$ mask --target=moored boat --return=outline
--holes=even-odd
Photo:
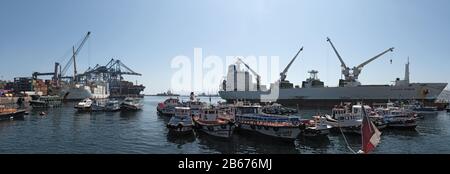
[[[375,111],[380,115],[382,116],[388,127],[393,128],[411,129],[415,129],[417,125],[416,119],[417,119],[414,113],[405,111],[406,110],[391,108],[377,108]]]
[[[353,105],[350,111],[350,105],[348,105],[342,106],[341,104],[341,106],[337,106],[332,109],[332,115],[328,115],[324,116],[326,117],[327,124],[332,126],[334,131],[340,131],[348,133],[355,133],[359,134],[360,132],[360,128],[362,120],[361,115],[362,106],[360,105]],[[365,104],[364,109],[368,110],[371,108]]]
[[[91,111],[94,112],[98,112],[105,111],[105,107],[106,105],[105,101],[101,100],[98,100],[94,99],[92,104],[91,105]]]
[[[22,109],[10,108],[9,108],[4,105],[0,105],[0,121],[3,120],[8,120],[23,119],[26,111]]]
[[[105,106],[105,111],[113,112],[115,111],[119,111],[120,109],[120,103],[116,100],[108,100]]]
[[[186,107],[176,107],[174,116],[172,116],[167,125],[167,129],[168,128],[170,133],[181,134],[187,134],[192,133],[193,128],[194,124],[193,123],[190,111],[190,108]]]
[[[29,101],[31,107],[36,108],[47,108],[58,107],[62,105],[62,101],[61,97],[57,96],[43,96],[35,95],[30,97],[32,97],[32,100]]]
[[[201,131],[213,136],[225,138],[227,138],[232,137],[235,126],[234,122],[229,115],[231,113],[221,110],[217,108],[209,108],[205,109],[202,109],[200,115],[192,117],[196,128]]]
[[[158,103],[157,110],[158,113],[162,115],[171,116],[173,116],[175,113],[175,107],[181,106],[181,104],[178,98],[170,98],[168,99],[167,99],[163,102],[162,103]]]
[[[74,108],[78,110],[79,111],[90,111],[91,109],[91,105],[92,107],[93,102],[90,98],[86,98],[84,99],[80,102],[75,105]]]
[[[141,101],[137,98],[135,98],[127,97],[121,104],[121,109],[124,110],[141,110],[143,106],[140,102]]]
[[[258,133],[263,135],[289,140],[293,140],[297,138],[301,133],[300,124],[300,118],[296,116],[290,116],[276,115],[266,114],[261,111],[261,106],[257,105],[236,105],[233,107],[235,114],[236,124],[239,129]]]
[[[324,136],[328,135],[332,126],[328,125],[326,122],[326,117],[320,116],[313,116],[313,118],[312,120],[308,120],[302,121],[302,124],[304,124],[304,128],[301,133],[302,136],[311,137]]]

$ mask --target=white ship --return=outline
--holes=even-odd
[[[81,83],[73,85],[69,85],[61,90],[60,92],[60,96],[65,100],[82,100],[86,98],[99,99],[104,99],[109,97],[109,87],[108,83],[104,83],[96,82],[98,83],[86,85]]]
[[[296,86],[286,80],[286,75],[287,71],[302,49],[297,54],[291,61],[282,73],[280,73],[281,78],[270,86],[269,90],[259,83],[260,76],[239,58],[237,63],[229,66],[227,77],[222,83],[219,93],[220,97],[230,102],[237,100],[243,100],[255,102],[276,102],[285,105],[289,105],[307,107],[330,106],[336,105],[342,102],[355,102],[363,100],[368,104],[376,102],[383,102],[403,100],[419,100],[428,103],[434,102],[447,85],[447,83],[410,83],[409,78],[409,60],[405,67],[405,77],[403,80],[397,79],[393,85],[363,85],[358,81],[358,77],[363,67],[372,61],[386,53],[394,50],[391,48],[361,64],[351,69],[347,67],[329,39],[328,39],[338,57],[341,62],[342,70],[345,79],[340,79],[338,87],[325,87],[323,82],[318,79],[317,75],[318,71],[308,71],[312,76],[302,83],[302,87]],[[244,64],[251,73],[256,76],[256,84],[251,82],[252,76],[249,72],[240,68],[240,64]]]

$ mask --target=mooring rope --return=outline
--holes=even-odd
[[[346,144],[346,146],[353,154],[357,154],[350,146],[345,135],[342,130],[340,125],[338,121],[338,126],[341,133],[343,137]]]

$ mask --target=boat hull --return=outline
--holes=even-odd
[[[230,124],[226,123],[227,124],[221,124],[211,125],[203,124],[197,121],[194,121],[196,129],[201,131],[204,132],[209,135],[222,138],[228,138],[232,136],[235,127],[234,124]]]
[[[2,113],[0,113],[0,121],[5,120],[17,120],[24,119],[24,116],[26,111],[24,110],[18,110],[14,112]]]
[[[228,102],[233,102],[236,100],[244,100],[254,102],[266,102],[270,101],[279,103],[283,105],[294,106],[308,107],[329,106],[333,106],[342,102],[358,102],[362,100],[367,104],[376,103],[381,103],[391,101],[420,99],[426,103],[431,103],[435,101],[439,95],[447,85],[447,83],[412,83],[409,85],[405,86],[371,85],[351,87],[329,87],[307,88],[295,88],[279,89],[279,91],[272,94],[268,91],[219,91],[220,97]]]
[[[238,126],[239,129],[258,133],[264,135],[283,139],[292,140],[296,139],[299,135],[300,135],[301,131],[299,127],[278,127],[266,126],[247,124],[243,123],[239,123]]]

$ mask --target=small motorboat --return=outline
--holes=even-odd
[[[141,110],[143,108],[143,104],[141,104],[139,99],[137,98],[135,98],[127,97],[121,104],[120,106],[122,110],[128,110],[132,111]]]
[[[87,98],[83,100],[75,105],[74,108],[78,110],[79,111],[91,111],[91,107],[93,103],[93,101],[89,98]]]
[[[105,106],[105,111],[112,112],[118,111],[122,108],[120,108],[120,103],[116,100],[108,100]]]
[[[324,136],[328,135],[332,126],[328,125],[326,122],[326,117],[320,116],[313,116],[313,119],[311,120],[305,120],[301,122],[302,124],[301,128],[302,130],[301,135],[307,137],[313,137]]]
[[[181,134],[188,134],[192,133],[194,125],[193,122],[191,115],[190,108],[186,107],[176,107],[175,110],[175,115],[171,117],[168,124],[167,125],[167,129],[168,127],[170,133]]]
[[[408,110],[396,107],[388,107],[386,108],[377,108],[376,107],[375,112],[382,117],[384,121],[387,125],[387,127],[391,128],[406,129],[415,129],[417,125],[417,115],[415,112],[411,112]]]
[[[175,107],[181,106],[181,104],[178,98],[170,98],[168,99],[167,99],[163,102],[162,103],[158,103],[157,108],[157,112],[162,115],[171,116],[173,116],[175,113]]]

